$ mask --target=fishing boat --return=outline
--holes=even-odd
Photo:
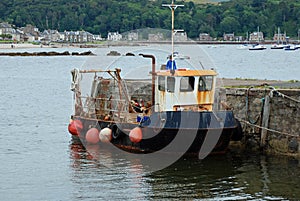
[[[157,64],[157,55],[141,53],[137,55],[130,54],[130,60],[137,58],[149,61],[149,69],[143,69],[148,72],[151,79],[147,80],[131,79],[122,78],[122,72],[125,66],[113,69],[72,69],[72,90],[74,94],[74,112],[71,116],[71,121],[68,127],[69,131],[74,137],[78,137],[84,144],[95,144],[101,146],[112,146],[126,152],[144,154],[157,152],[162,150],[168,153],[197,154],[201,151],[206,154],[225,153],[231,140],[242,140],[242,131],[240,123],[234,116],[233,111],[216,104],[216,82],[217,72],[213,69],[204,69],[200,65],[193,68],[185,66],[179,64],[175,65],[174,55],[174,11],[179,6],[173,3],[167,6],[172,10],[172,40],[171,61],[170,66]],[[89,94],[82,93],[82,83],[86,77],[90,78],[91,87]],[[122,62],[123,66],[128,62]]]

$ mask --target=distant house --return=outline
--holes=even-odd
[[[127,39],[130,41],[137,41],[139,38],[138,39],[139,35],[137,32],[130,32],[129,34],[128,32]]]
[[[200,33],[199,36],[199,40],[202,41],[211,41],[212,39],[213,38],[209,35],[211,34],[205,33]]]
[[[34,41],[38,40],[35,35],[33,35],[30,33],[25,33],[24,36],[24,41],[27,42],[34,42]]]
[[[264,41],[264,36],[262,32],[254,32],[252,33],[251,33],[249,37],[249,41]]]
[[[43,43],[47,43],[51,42],[51,37],[50,30],[44,30],[41,34],[41,40]]]
[[[286,33],[282,34],[281,33],[277,34],[279,33],[275,34],[274,33],[273,40],[275,41],[286,42],[288,38],[286,35]]]
[[[223,36],[223,40],[226,41],[234,41],[235,40],[235,36],[234,33],[227,33],[229,34],[224,33]]]
[[[51,41],[55,42],[60,41],[61,37],[61,34],[56,30],[43,30],[45,31],[41,33],[41,38],[45,41],[51,42]]]
[[[86,31],[78,31],[79,37],[79,41],[82,42],[92,42],[93,40],[93,34],[90,33]]]
[[[24,41],[24,34],[21,30],[17,29],[16,29],[14,33],[12,35],[12,40],[15,41]]]
[[[148,34],[148,40],[153,42],[158,41],[160,41],[164,39],[163,34],[161,33],[157,33],[155,34]]]
[[[63,39],[67,42],[76,43],[82,43],[89,42],[93,41],[93,35],[91,33],[84,31],[65,31],[64,33],[64,37],[60,36],[58,37],[61,38],[65,38]]]
[[[9,25],[7,22],[4,22],[0,23],[0,35],[10,34],[11,36],[14,32],[15,34],[15,30],[10,23]]]
[[[75,32],[73,31],[65,31],[64,33],[65,37],[63,38],[65,38],[65,42],[71,42],[72,43],[73,42],[77,42],[76,35],[75,37]]]
[[[93,41],[100,41],[104,40],[101,35],[101,34],[97,35],[93,35]]]
[[[235,39],[237,41],[243,41],[244,39],[244,37],[242,36],[236,36]]]
[[[94,35],[88,32],[84,31],[69,31],[59,32],[56,30],[51,30],[49,29],[45,30],[41,33],[38,28],[34,26],[29,24],[24,27],[18,28],[13,28],[13,25],[10,24],[6,22],[1,22],[0,25],[0,35],[8,35],[7,38],[17,41],[35,42],[40,41],[44,43],[57,42],[70,42],[83,43],[95,41],[100,40],[105,40],[100,36],[102,35]],[[117,32],[115,33],[117,34],[112,34],[111,38],[113,39],[113,40],[122,38],[122,35]],[[0,38],[4,40],[5,37]]]
[[[180,42],[184,41],[187,41],[188,40],[187,33],[185,32],[176,32],[174,36],[174,41],[182,41]]]
[[[26,33],[31,33],[33,35],[39,32],[39,29],[36,27],[30,24],[27,24],[26,27],[24,27],[22,28],[25,34]]]
[[[120,41],[122,39],[122,35],[117,32],[108,32],[107,40],[110,41]]]
[[[59,42],[67,41],[66,40],[65,32],[59,32],[60,35]]]
[[[32,25],[28,24],[29,25],[25,25],[27,26],[25,27],[20,28],[23,32],[25,35],[24,40],[27,41],[31,42],[37,40],[41,39],[40,38],[40,33],[38,28]],[[31,38],[34,37],[34,39]]]

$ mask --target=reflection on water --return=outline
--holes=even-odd
[[[109,153],[100,160],[93,158],[84,148],[79,141],[73,139],[70,144],[71,152],[71,162],[73,170],[72,182],[76,185],[79,193],[74,195],[74,200],[110,199],[145,200],[153,199],[156,200],[180,200],[184,199],[189,200],[193,199],[218,200],[277,200],[300,199],[300,193],[297,189],[297,185],[300,181],[299,160],[288,158],[269,157],[260,155],[229,153],[225,155],[218,155],[210,156],[202,160],[191,158],[182,158],[173,165],[158,172],[149,173],[136,161],[110,156]]]
[[[71,151],[71,165],[74,170],[72,180],[78,190],[74,195],[73,200],[96,200],[100,199],[107,200],[147,200],[150,187],[146,181],[142,167],[135,161],[129,161],[120,158],[118,159],[112,158],[109,154],[105,155],[101,154],[102,158],[98,159],[93,158],[91,153],[90,155],[79,141],[73,139],[70,145]],[[97,151],[97,147],[94,146],[94,151]],[[88,150],[93,150],[90,146]],[[105,166],[101,164],[105,164]]]

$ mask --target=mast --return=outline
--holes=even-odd
[[[258,25],[257,31],[258,39],[258,43],[260,43],[260,36],[259,27]]]
[[[299,44],[299,37],[300,29],[298,29],[298,46]]]
[[[172,58],[172,70],[173,68],[174,52],[174,36],[177,31],[184,31],[182,30],[175,30],[174,27],[174,13],[177,7],[182,7],[185,5],[176,5],[174,4],[174,0],[172,0],[172,3],[170,4],[164,4],[161,6],[168,7],[171,9],[172,15],[172,31],[171,36],[172,34],[171,38],[172,48],[171,52],[172,50],[171,54]]]
[[[281,37],[280,32],[280,28],[278,27],[277,40],[277,44],[281,43],[280,42]]]

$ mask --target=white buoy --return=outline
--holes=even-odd
[[[99,138],[101,142],[108,143],[111,141],[112,137],[112,130],[109,128],[105,128],[101,130],[99,134]]]

